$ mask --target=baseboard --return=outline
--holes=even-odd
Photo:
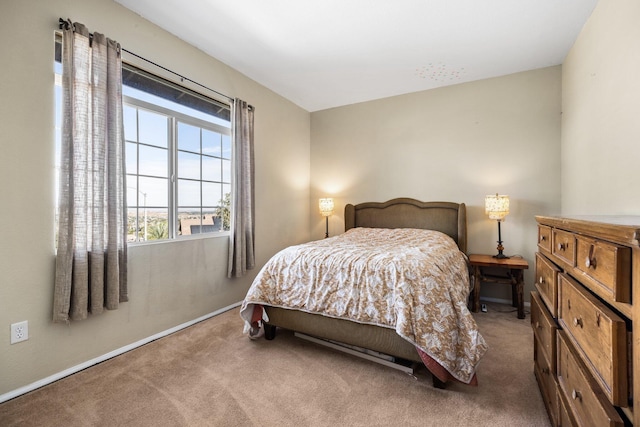
[[[513,304],[511,300],[495,298],[485,297],[480,297],[480,301],[492,302],[497,303],[509,305]],[[530,302],[524,302],[524,306],[526,307],[530,307]]]
[[[238,302],[202,316],[198,318],[158,333],[95,358],[30,384],[4,394],[0,395],[0,403],[4,402],[42,387],[95,365],[144,345],[210,318],[232,309],[240,306],[243,302]]]

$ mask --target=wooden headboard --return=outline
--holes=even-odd
[[[397,198],[384,202],[369,202],[353,205],[348,203],[345,207],[345,231],[357,227],[382,228],[407,228],[428,229],[442,232],[453,238],[457,243],[460,250],[466,253],[467,243],[466,208],[465,203],[441,202],[424,202],[409,198]]]

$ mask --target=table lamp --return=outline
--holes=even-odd
[[[326,223],[326,229],[325,238],[329,237],[328,228],[328,217],[332,215],[334,210],[334,202],[332,198],[320,198],[319,201],[319,206],[320,214],[325,217]]]
[[[503,248],[501,237],[501,223],[509,213],[509,196],[505,195],[498,195],[496,192],[496,195],[487,195],[485,198],[485,212],[489,217],[491,219],[497,220],[498,224],[498,247],[497,245],[498,254],[493,256],[495,258],[501,259],[510,258],[503,254],[504,246]]]

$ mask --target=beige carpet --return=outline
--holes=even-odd
[[[479,388],[452,383],[446,390],[433,389],[429,373],[418,371],[416,379],[402,372],[304,341],[285,331],[279,331],[275,341],[251,341],[242,335],[242,324],[237,308],[25,395],[0,405],[0,426],[389,426],[550,426],[533,374],[532,337],[529,319],[519,320],[511,307],[489,303],[489,312],[475,315],[481,331],[490,347],[478,370]]]

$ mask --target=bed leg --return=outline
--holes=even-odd
[[[276,332],[276,327],[272,325],[264,323],[264,329],[265,333],[264,335],[266,340],[272,340],[275,338]]]
[[[439,389],[445,389],[446,387],[446,382],[443,381],[438,378],[434,375],[432,374],[433,383],[433,387]]]

